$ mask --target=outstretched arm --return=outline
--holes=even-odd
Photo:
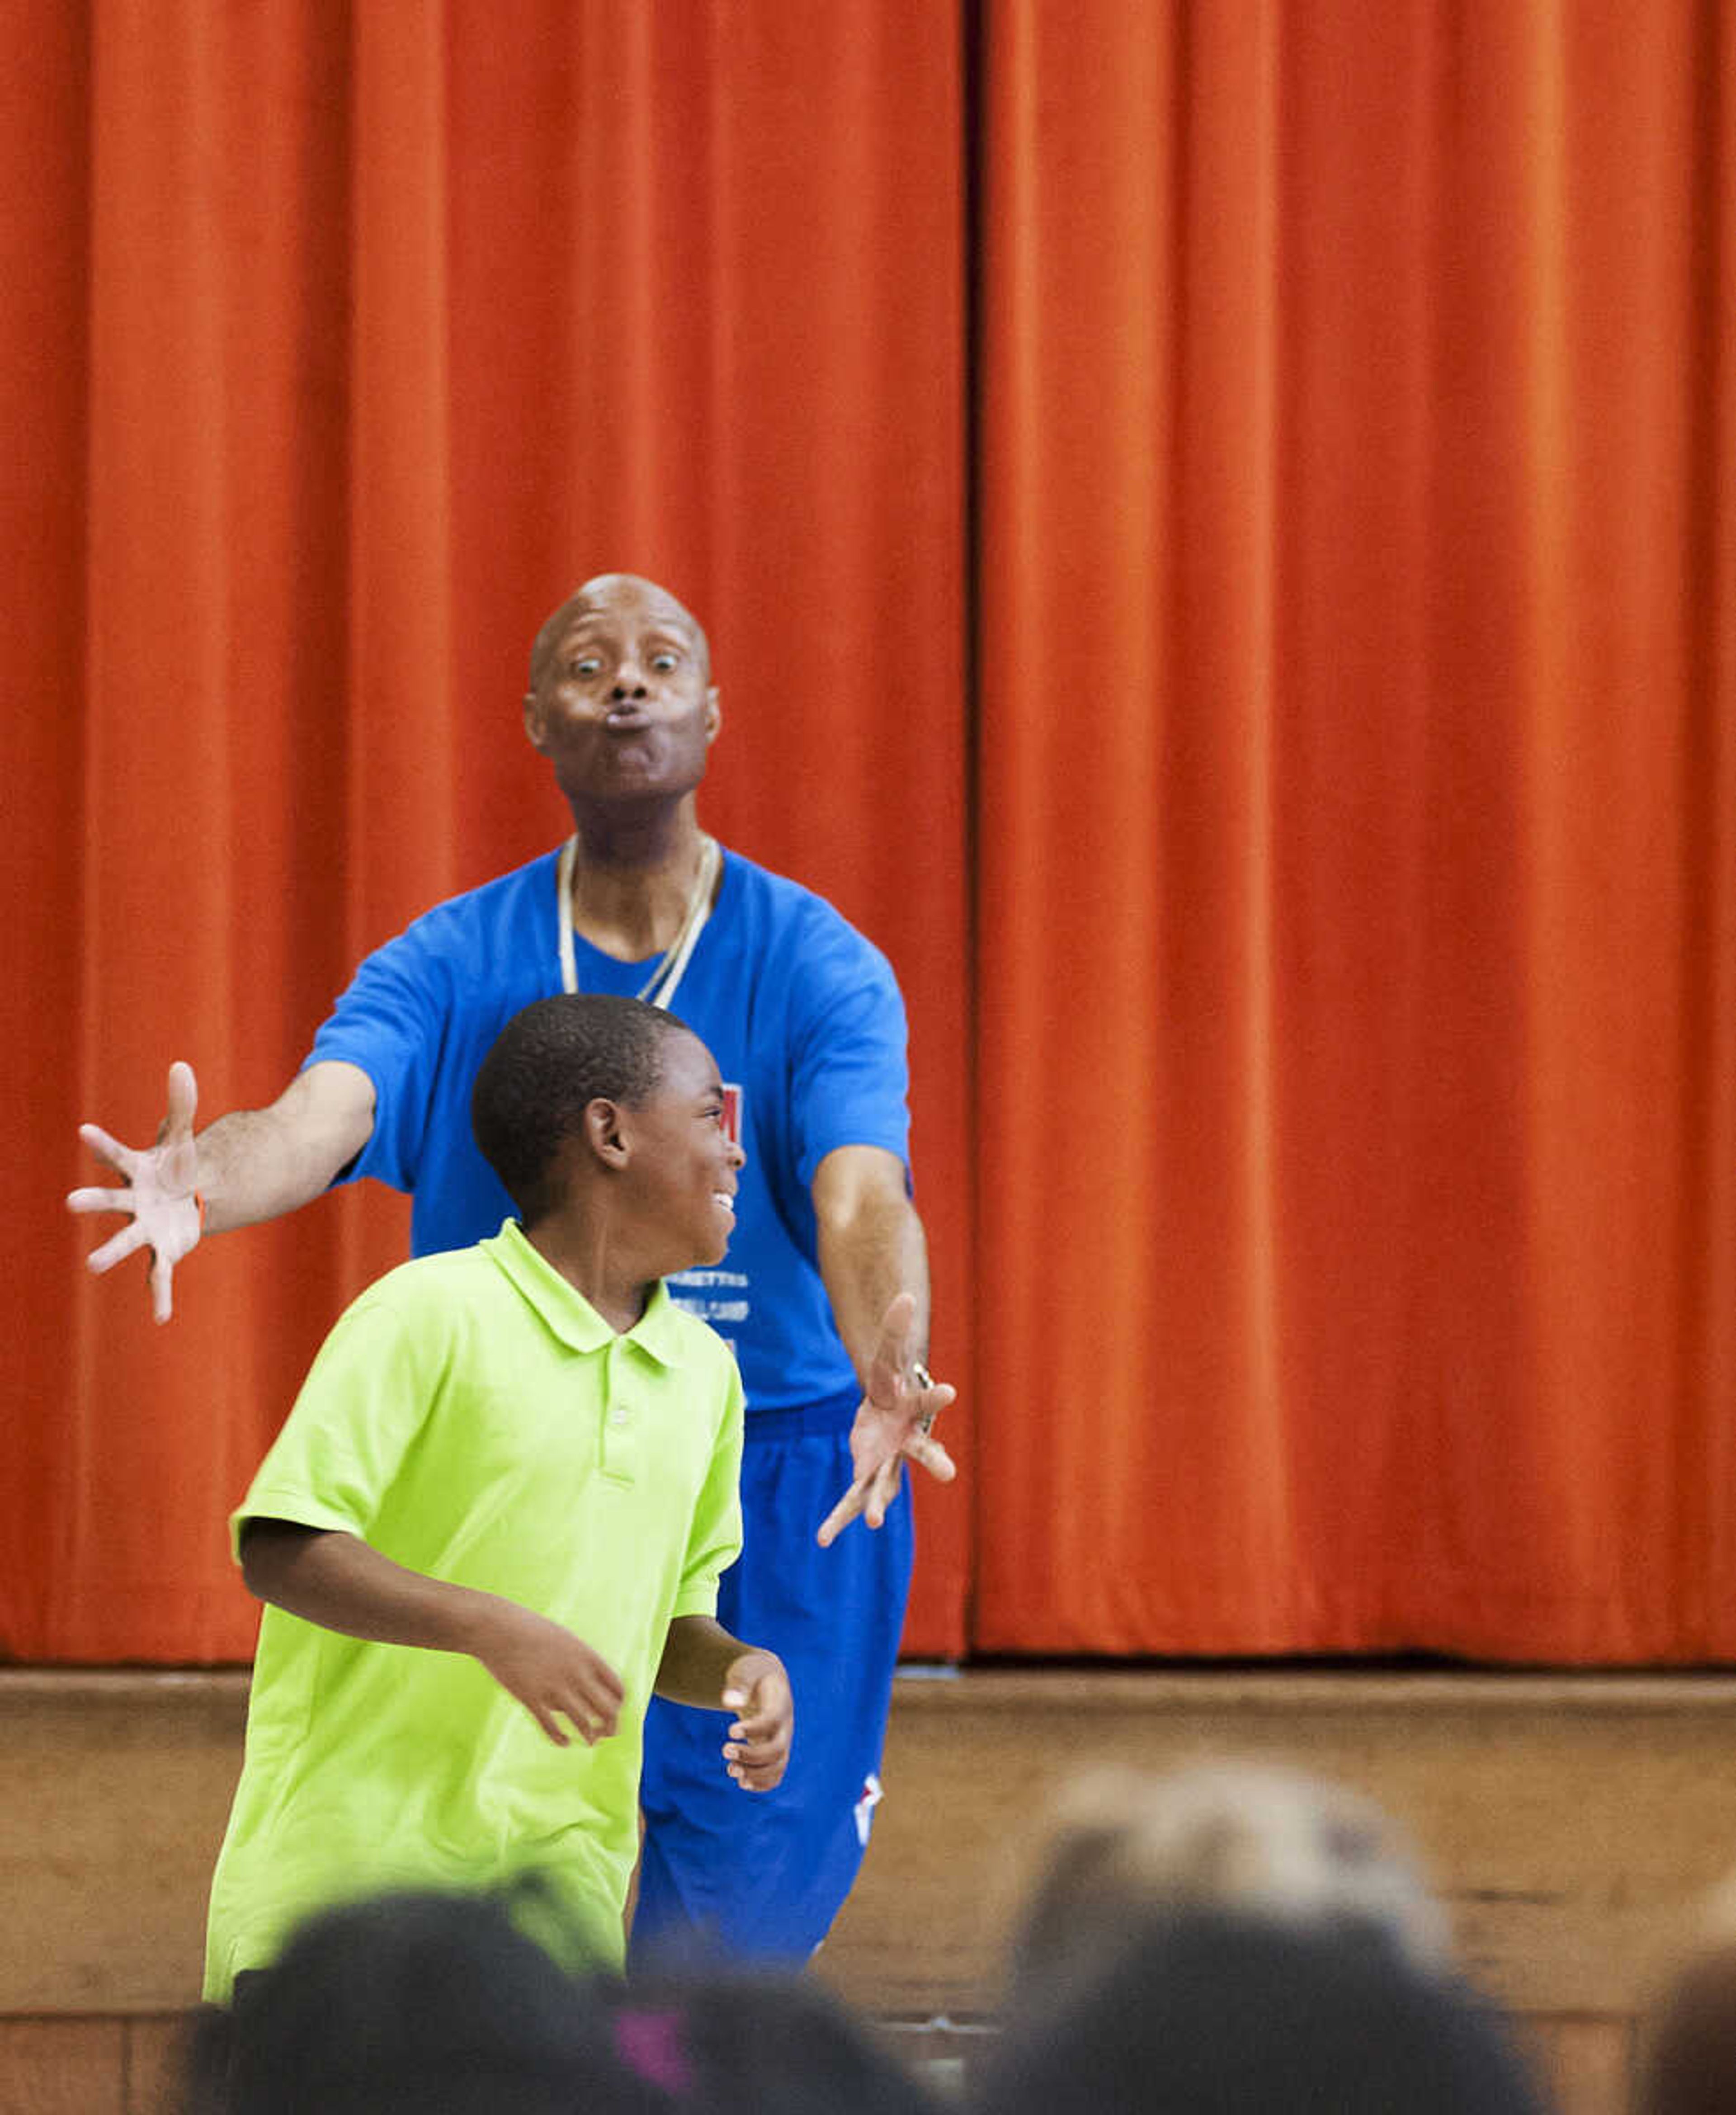
[[[616,1732],[623,1691],[618,1675],[589,1645],[563,1626],[508,1599],[438,1580],[398,1565],[350,1534],[258,1516],[243,1524],[240,1558],[246,1584],[258,1597],[324,1627],[364,1640],[469,1654],[532,1714],[552,1743],[570,1746],[563,1718],[589,1746]]]
[[[749,1791],[769,1791],[781,1780],[787,1764],[793,1730],[793,1702],[786,1671],[776,1654],[742,1643],[708,1616],[686,1616],[671,1620],[653,1688],[662,1698],[703,1709],[725,1709],[735,1714],[722,1752],[729,1777]]]
[[[322,1061],[299,1074],[277,1100],[263,1110],[233,1112],[194,1136],[198,1088],[190,1067],[179,1062],[169,1069],[167,1113],[155,1145],[142,1149],[126,1147],[95,1124],[80,1126],[84,1142],[126,1181],[123,1188],[84,1187],[71,1192],[66,1203],[74,1213],[121,1212],[130,1222],[89,1255],[89,1268],[102,1273],[141,1248],[152,1250],[149,1283],[157,1320],[171,1319],[172,1269],[195,1247],[204,1231],[222,1231],[275,1218],[318,1196],[367,1142],[373,1122],[373,1089],[366,1072],[342,1061]]]
[[[855,1480],[818,1532],[824,1547],[859,1513],[876,1529],[900,1490],[904,1457],[918,1462],[942,1482],[956,1473],[945,1447],[928,1431],[934,1417],[955,1398],[950,1386],[919,1382],[916,1371],[926,1355],[929,1302],[926,1240],[906,1191],[904,1166],[897,1155],[878,1147],[850,1146],[835,1149],[821,1162],[813,1182],[820,1268],[836,1323],[864,1392],[850,1436]]]

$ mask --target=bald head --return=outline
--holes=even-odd
[[[710,681],[709,645],[704,631],[692,614],[669,590],[644,577],[625,573],[607,573],[593,577],[577,588],[547,619],[534,638],[530,656],[529,685],[534,694],[541,689],[563,639],[579,617],[630,610],[639,614],[655,617],[677,627],[689,637],[698,657],[703,680]]]

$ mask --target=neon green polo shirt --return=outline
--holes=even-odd
[[[708,1326],[676,1310],[660,1284],[636,1327],[620,1337],[511,1223],[476,1247],[407,1263],[361,1295],[332,1330],[232,1525],[260,1516],[351,1533],[408,1568],[512,1599],[574,1631],[616,1669],[625,1687],[618,1732],[594,1746],[555,1747],[526,1710],[468,1655],[356,1640],[268,1606],[262,1618],[240,1781],[213,1884],[204,1993],[222,2001],[237,1971],[268,1963],[295,1923],[313,1909],[392,1885],[488,1885],[533,1867],[548,1878],[597,1959],[619,1962],[624,1902],[636,1854],[642,1721],[671,1618],[715,1613],[718,1577],[740,1550],[740,1383],[730,1351]]]

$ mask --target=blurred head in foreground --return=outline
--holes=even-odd
[[[1642,2032],[1633,2104],[1638,2115],[1725,2115],[1736,2105],[1736,1942],[1708,1947],[1679,1970],[1662,1998],[1651,2007]]]
[[[1277,1768],[1223,1764],[1165,1776],[1115,1769],[1087,1772],[1064,1789],[1052,1812],[1052,1833],[1015,1931],[1011,1966],[1015,2003],[1088,1953],[1115,1943],[1132,1917],[1144,1910],[1213,1907],[1291,1928],[1351,1926],[1376,1931],[1402,1957],[1423,1970],[1445,1969],[1450,1960],[1446,1920],[1404,1838],[1376,1806],[1343,1788]]]
[[[1457,1983],[1408,1962],[1376,1929],[1352,1924],[1308,1929],[1200,1909],[1147,1915],[1116,1949],[1058,1977],[1048,1998],[1009,2020],[973,2097],[984,2115],[1538,2115],[1541,2107],[1498,2018]]]
[[[725,1970],[674,1974],[651,1983],[637,1982],[618,1998],[617,2044],[643,2075],[658,2081],[686,2108],[751,2110],[751,2115],[937,2115],[937,2104],[881,2043],[822,1986],[806,1977],[749,1976]]]
[[[570,1977],[495,1897],[419,1892],[381,1897],[330,1911],[304,1925],[273,1966],[247,1980],[231,2013],[212,2016],[194,2063],[199,2106],[238,2115],[644,2115],[661,2101],[617,2056],[607,2004],[598,1988]]]
[[[1721,2115],[1736,2105],[1736,1874],[1726,1879],[1706,1904],[1685,1958],[1678,1960],[1670,1982],[1647,2010],[1641,2028],[1633,2103],[1638,2115]]]

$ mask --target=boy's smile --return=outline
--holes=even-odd
[[[735,1225],[738,1172],[747,1156],[726,1129],[725,1092],[715,1061],[705,1046],[689,1033],[677,1032],[664,1039],[660,1078],[651,1096],[622,1115],[634,1145],[636,1200],[648,1231],[667,1240],[673,1260],[662,1266],[661,1274],[721,1260]]]

